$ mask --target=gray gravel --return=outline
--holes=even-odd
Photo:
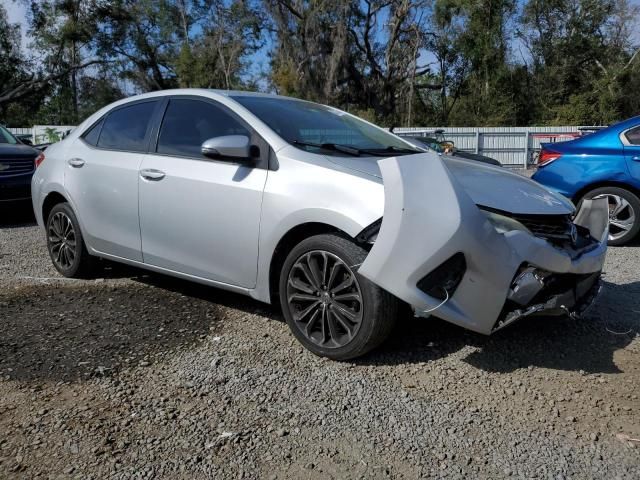
[[[284,478],[288,479],[361,478],[640,478],[640,442],[640,404],[640,273],[639,247],[612,248],[608,257],[605,289],[598,303],[582,321],[542,319],[521,322],[491,337],[481,337],[440,321],[404,318],[388,343],[358,362],[338,363],[320,359],[302,349],[291,336],[276,309],[233,294],[130,269],[107,267],[104,278],[96,281],[62,280],[50,266],[41,233],[33,226],[6,226],[21,222],[6,219],[0,231],[0,478]]]

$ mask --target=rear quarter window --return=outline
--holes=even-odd
[[[142,152],[147,151],[147,134],[149,125],[157,102],[153,101],[145,102],[119,108],[109,113],[105,119],[100,132],[97,146],[101,148],[119,150]]]
[[[640,125],[631,129],[626,132],[625,136],[630,144],[635,145],[640,145]]]
[[[83,140],[90,145],[97,146],[101,129],[104,122],[104,118],[102,118],[88,130],[82,135]]]

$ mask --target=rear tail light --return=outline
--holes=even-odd
[[[40,152],[38,156],[35,159],[35,168],[38,168],[42,163],[45,159],[45,156],[43,152]]]
[[[538,167],[542,167],[547,165],[556,160],[562,156],[562,154],[554,151],[542,149],[538,161]]]

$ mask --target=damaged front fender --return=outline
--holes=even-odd
[[[385,191],[384,216],[377,236],[369,254],[359,269],[360,274],[412,306],[418,316],[426,316],[432,312],[442,319],[479,333],[488,334],[495,330],[508,305],[507,298],[517,276],[524,266],[531,265],[553,274],[580,275],[601,272],[606,252],[606,233],[602,229],[602,205],[588,205],[593,212],[579,212],[575,222],[589,229],[595,237],[592,248],[583,252],[561,248],[522,230],[499,234],[445,164],[435,155],[422,154],[379,160]],[[432,290],[420,288],[434,271],[442,284],[447,281],[452,287],[445,297],[435,295]],[[444,274],[453,263],[464,270],[459,278],[448,280]],[[505,196],[505,211],[509,208],[509,197]],[[462,254],[465,261],[459,261]]]
[[[498,234],[438,156],[425,154],[379,160],[385,191],[385,203],[383,220],[376,240],[359,273],[414,307],[418,313],[436,308],[438,316],[466,328],[483,333],[488,333],[500,312],[510,283],[519,261],[512,252],[503,236]],[[465,256],[466,271],[453,297],[443,304],[441,300],[426,294],[417,287],[418,281],[459,252]]]

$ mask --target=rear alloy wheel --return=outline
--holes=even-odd
[[[609,231],[608,244],[614,246],[623,245],[629,242],[637,235],[640,230],[640,199],[631,192],[622,188],[614,187],[602,187],[591,191],[586,194],[584,198],[593,199],[606,198],[609,206]]]
[[[328,234],[315,236],[305,240],[293,249],[287,258],[282,270],[280,284],[280,298],[286,320],[293,333],[307,349],[318,355],[341,360],[349,359],[362,355],[382,342],[388,335],[395,321],[398,300],[357,273],[357,266],[363,262],[367,252],[349,239],[336,235]]]
[[[90,256],[87,250],[75,215],[68,203],[59,203],[53,207],[48,217],[46,226],[48,251],[55,267],[63,276],[71,278],[87,278],[94,269],[94,258]]]

